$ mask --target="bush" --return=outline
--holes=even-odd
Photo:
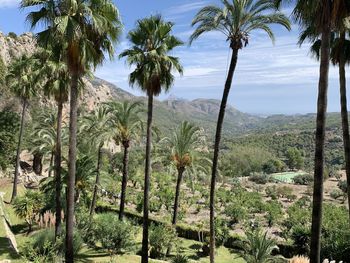
[[[169,226],[157,225],[151,225],[150,230],[149,240],[151,249],[150,252],[150,256],[153,258],[161,258],[165,256],[167,249],[171,247],[174,243],[174,241],[176,245],[176,240],[177,236],[176,231],[173,227]]]
[[[230,219],[232,224],[235,224],[242,221],[243,220],[247,217],[247,209],[243,206],[237,202],[233,202],[233,203],[228,204],[225,209],[225,215],[227,215]]]
[[[330,197],[336,200],[337,199],[344,196],[344,194],[341,190],[337,189],[335,189],[330,192]]]
[[[273,201],[266,203],[265,207],[266,213],[267,211],[266,217],[269,227],[272,227],[278,219],[279,218],[281,217],[282,213],[282,205],[276,201]]]
[[[347,182],[346,180],[343,180],[339,181],[337,185],[340,190],[345,194],[347,193]]]
[[[56,243],[55,242],[54,231],[48,229],[39,232],[32,237],[32,241],[28,243],[22,248],[23,254],[23,258],[27,261],[36,263],[47,262],[55,262],[59,259],[63,252],[62,247],[63,247],[63,243],[61,239]]]
[[[44,205],[44,197],[42,193],[38,191],[31,190],[27,190],[23,196],[19,196],[15,198],[13,206],[15,211],[16,215],[22,218],[24,218],[28,225],[28,232],[31,232],[35,217],[39,214]]]
[[[111,213],[107,213],[105,214],[101,214],[96,217],[96,226],[94,230],[95,234],[93,235],[96,237],[96,241],[99,241],[104,249],[108,250],[111,255],[115,255],[120,253],[124,250],[128,249],[134,245],[133,240],[136,233],[133,228],[129,223],[125,222],[119,220],[117,216]]]
[[[19,117],[17,113],[13,112],[9,109],[5,109],[2,111],[0,111],[0,128],[1,126],[0,133],[0,169],[4,170],[10,166],[14,162],[17,143],[16,144],[17,138],[17,133],[19,129]],[[1,83],[1,75],[0,77],[0,85]]]
[[[171,263],[189,263],[189,260],[186,256],[178,254],[179,255],[177,255],[172,259]]]
[[[331,259],[337,262],[342,260],[347,262],[350,257],[350,230],[347,226],[348,222],[348,210],[343,206],[339,206],[331,204],[324,204],[324,215],[323,219],[322,228],[321,255],[322,259]]]
[[[310,251],[310,227],[303,225],[298,224],[294,226],[291,231],[291,239],[292,239],[296,249],[296,253],[299,255],[308,255]]]
[[[295,176],[293,179],[294,183],[300,185],[308,185],[313,182],[313,176],[309,174],[300,174],[302,175]]]
[[[284,167],[284,163],[281,161],[277,159],[270,159],[263,165],[262,170],[262,171],[267,174],[271,174],[283,171]]]
[[[95,247],[96,239],[95,235],[96,231],[96,223],[94,219],[94,218],[90,220],[90,216],[88,211],[86,210],[82,210],[78,212],[76,212],[76,227],[78,230],[83,241],[90,247]]]
[[[278,198],[277,189],[275,185],[271,186],[266,187],[265,191],[266,195],[272,199],[273,200],[277,200]]]
[[[249,175],[249,180],[255,182],[257,184],[265,184],[269,182],[270,181],[270,177],[268,175],[264,174],[254,174],[250,176]]]
[[[17,34],[13,32],[9,32],[8,35],[8,37],[15,39],[17,38]]]
[[[229,229],[227,225],[226,224],[225,220],[224,220],[220,218],[216,218],[215,221],[215,239],[216,243],[215,243],[217,247],[223,246],[229,238]]]

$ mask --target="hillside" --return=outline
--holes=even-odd
[[[163,101],[155,100],[155,110],[154,112],[156,125],[163,131],[171,129],[183,120],[189,120],[201,127],[211,136],[214,132],[220,105],[220,101],[212,99],[197,99],[190,101],[182,99],[170,99]],[[229,105],[226,110],[225,120],[223,129],[225,136],[237,136],[271,131],[288,132],[295,130],[314,130],[315,114],[297,115],[290,116],[284,115],[277,115],[269,116],[264,118],[241,112],[233,107]],[[101,103],[111,100],[123,101],[124,100],[142,100],[146,105],[147,101],[145,97],[138,97],[110,83],[97,77],[93,79],[85,79],[86,86],[80,102],[83,105],[89,110],[93,110]],[[20,36],[11,35],[7,36],[0,32],[0,56],[7,66],[12,59],[23,54],[29,54],[35,52],[35,39],[31,33],[26,33]],[[12,95],[3,91],[0,95],[0,110],[9,106],[19,110],[19,102]],[[333,128],[340,127],[340,117],[338,113],[331,113],[328,119],[328,127]],[[38,104],[33,101],[33,105],[54,106],[52,101],[40,99]]]

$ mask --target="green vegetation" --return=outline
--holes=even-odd
[[[284,261],[294,255],[308,255],[312,263],[327,259],[346,262],[350,255],[350,230],[346,227],[349,223],[349,208],[344,204],[350,193],[350,180],[343,181],[344,169],[348,180],[350,176],[350,143],[347,117],[345,65],[348,61],[346,26],[343,21],[350,13],[346,1],[295,1],[293,16],[303,30],[300,41],[313,40],[312,50],[321,58],[317,115],[300,116],[275,116],[264,118],[243,115],[226,106],[240,51],[246,46],[256,30],[261,30],[274,40],[273,25],[279,25],[290,30],[290,22],[280,9],[283,0],[229,1],[223,0],[219,6],[213,5],[202,7],[191,22],[195,28],[190,38],[190,44],[205,33],[216,31],[224,34],[232,53],[221,102],[212,101],[195,116],[187,113],[186,107],[203,108],[203,100],[182,103],[185,107],[177,117],[169,109],[178,107],[179,101],[158,102],[153,98],[169,90],[175,81],[175,73],[183,74],[180,58],[172,55],[184,43],[174,35],[174,23],[164,20],[161,15],[153,15],[139,20],[127,36],[130,46],[119,54],[132,68],[129,78],[130,84],[138,87],[147,95],[147,107],[141,98],[116,101],[110,99],[92,98],[86,88],[95,68],[105,62],[105,55],[114,56],[117,42],[122,33],[122,25],[118,9],[111,0],[79,0],[41,1],[21,0],[21,7],[30,10],[26,18],[33,29],[44,22],[36,36],[37,48],[33,54],[19,54],[7,65],[0,59],[1,100],[7,96],[14,98],[13,105],[0,110],[0,179],[1,199],[0,208],[3,221],[0,230],[1,259],[10,259],[16,262],[92,262],[161,262],[188,263],[192,261],[206,263],[263,263]],[[342,112],[340,117],[330,113],[328,127],[325,122],[329,61],[339,66],[339,74]],[[225,111],[236,122],[224,126]],[[16,42],[20,38],[10,32],[6,41]],[[8,243],[15,238],[18,244],[19,254]],[[78,103],[81,97],[87,103]]]

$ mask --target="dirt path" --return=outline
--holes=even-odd
[[[19,252],[17,247],[17,243],[14,235],[9,227],[7,222],[6,219],[5,214],[3,210],[4,205],[3,200],[4,193],[2,192],[0,192],[0,217],[2,217],[3,224],[6,234],[7,239],[8,237],[10,249],[12,249],[17,253]]]

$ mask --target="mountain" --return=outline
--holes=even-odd
[[[213,99],[197,99],[190,101],[171,97],[167,100],[161,101],[155,100],[154,120],[156,125],[166,134],[184,120],[190,121],[201,127],[210,135],[214,134],[220,105],[220,101]],[[274,115],[266,117],[260,117],[241,112],[233,107],[228,105],[226,109],[225,120],[223,128],[223,132],[225,136],[238,136],[271,131],[288,132],[295,130],[313,130],[315,126],[315,114],[297,115]],[[89,110],[92,110],[102,103],[110,100],[125,101],[123,100],[142,101],[146,109],[147,99],[144,97],[138,97],[110,83],[97,77],[93,79],[85,79],[85,90],[79,102]],[[36,49],[36,43],[32,33],[28,33],[18,36],[13,34],[5,35],[0,32],[0,57],[6,66],[15,58],[23,54],[32,54]],[[10,106],[14,109],[19,111],[20,107],[20,102],[7,91],[2,90],[0,94],[0,110],[6,107]],[[328,114],[328,127],[340,128],[340,118],[339,113]],[[45,98],[39,98],[31,104],[37,106],[47,106],[54,107],[55,103]],[[66,104],[65,113],[69,109]]]
[[[161,130],[166,131],[172,129],[182,121],[187,120],[193,122],[204,129],[211,134],[215,132],[217,118],[221,101],[212,99],[198,99],[191,101],[174,98],[162,101],[156,100],[154,103],[155,107],[154,114],[155,123]],[[88,104],[88,108],[90,109],[102,102],[113,99],[119,101],[128,100],[141,101],[146,105],[147,101],[146,97],[138,97],[127,92],[113,84],[96,77],[92,80],[90,80],[85,93],[83,101]],[[229,105],[226,110],[226,115],[224,126],[224,130],[226,134],[239,134],[253,128],[261,119],[261,118],[241,112]]]

